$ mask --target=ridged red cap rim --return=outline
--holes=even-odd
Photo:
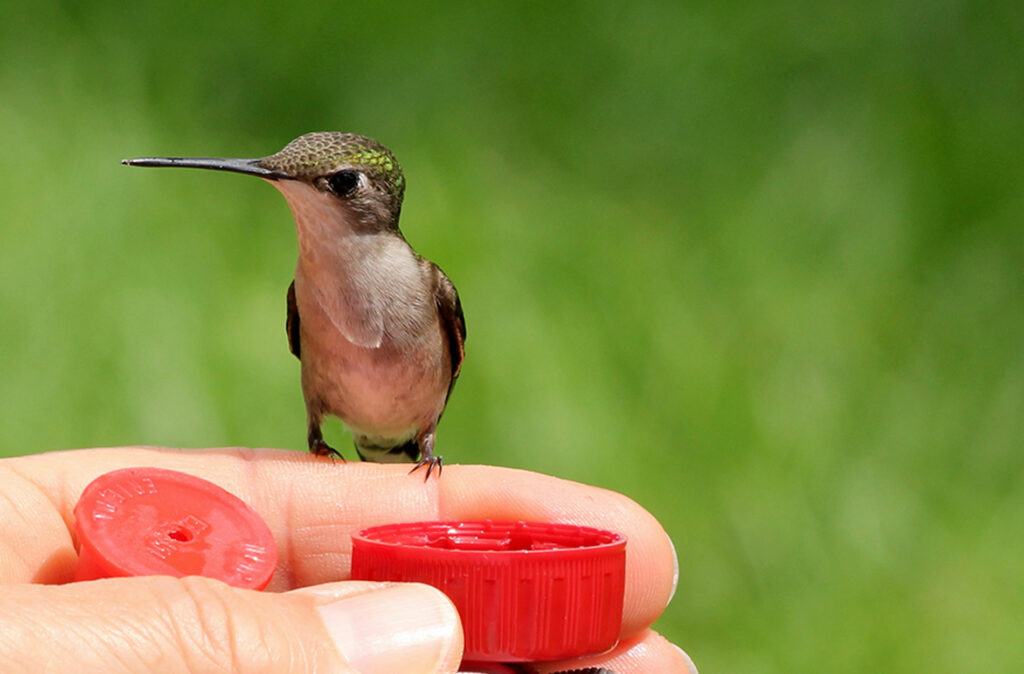
[[[254,510],[238,498],[215,484],[188,474],[159,468],[141,467],[116,470],[100,476],[85,488],[74,510],[80,556],[74,580],[151,575],[169,575],[177,577],[199,575],[218,579],[237,587],[262,590],[270,580],[277,563],[276,547],[270,529]]]
[[[566,524],[486,521],[407,522],[367,528],[353,536],[352,578],[361,580],[422,582],[438,588],[454,602],[462,619],[465,638],[464,660],[515,662],[561,659],[606,651],[616,644],[621,628],[625,578],[625,536],[611,531]]]

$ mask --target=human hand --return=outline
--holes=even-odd
[[[340,466],[299,452],[249,449],[174,450],[150,448],[116,448],[57,452],[0,460],[0,662],[5,672],[93,671],[116,672],[448,672],[457,670],[463,649],[461,627],[455,609],[441,593],[425,585],[338,581],[349,576],[352,532],[375,524],[422,520],[465,519],[558,521],[616,530],[628,536],[624,613],[620,644],[609,653],[566,662],[536,665],[538,673],[603,666],[618,673],[696,671],[683,652],[649,628],[673,593],[676,573],[673,545],[658,522],[637,504],[614,492],[525,471],[487,466],[446,466],[443,479],[424,482],[407,475],[408,465],[352,462]],[[159,467],[185,472],[214,482],[241,498],[265,519],[277,542],[280,561],[266,592],[241,590],[207,578],[138,577],[71,583],[76,565],[72,510],[85,485],[104,472],[131,466]]]

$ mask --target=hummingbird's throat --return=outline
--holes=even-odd
[[[366,258],[367,237],[358,235],[352,226],[351,215],[335,197],[318,191],[308,183],[297,181],[281,181],[274,184],[286,198],[294,216],[300,256],[296,268],[296,298],[303,324],[328,321],[347,340],[358,347],[380,348],[384,334],[383,312],[377,295],[364,270]]]
[[[296,298],[304,327],[311,321],[328,321],[351,343],[364,348],[379,348],[389,336],[395,345],[407,339],[417,339],[432,322],[436,323],[436,312],[431,295],[423,292],[425,282],[422,262],[397,231],[387,229],[365,230],[356,223],[355,215],[338,199],[300,181],[282,181],[275,184],[287,199],[295,219],[299,250],[296,272]]]

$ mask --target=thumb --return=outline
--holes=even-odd
[[[0,659],[6,672],[226,672],[252,673],[371,672],[441,672],[457,670],[462,650],[462,632],[457,612],[445,596],[429,586],[413,584],[335,583],[279,594],[241,590],[207,578],[138,577],[109,579],[58,586],[8,585],[0,593]]]

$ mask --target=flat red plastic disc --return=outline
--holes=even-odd
[[[241,500],[213,483],[184,473],[158,468],[141,467],[116,470],[100,476],[85,488],[74,510],[80,556],[75,581],[111,577],[158,575],[184,576],[197,575],[218,579],[237,587],[262,590],[270,580],[277,562],[276,547],[269,528],[256,512]]]

